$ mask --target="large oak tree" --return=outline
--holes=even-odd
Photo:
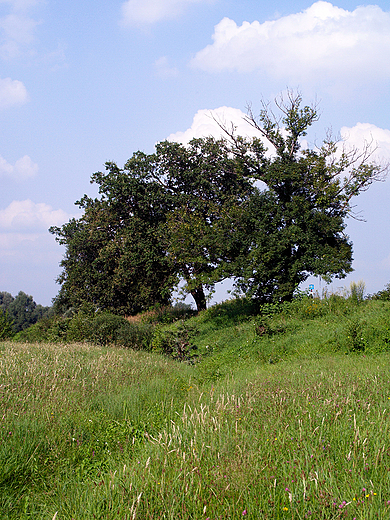
[[[198,310],[206,309],[206,293],[218,282],[230,276],[241,291],[261,302],[290,300],[299,284],[312,275],[320,275],[327,280],[343,277],[352,270],[352,245],[345,231],[345,219],[352,212],[351,200],[384,174],[385,169],[371,161],[369,144],[362,150],[340,148],[340,144],[328,138],[320,147],[301,148],[302,140],[318,117],[316,107],[302,106],[301,96],[288,92],[286,100],[276,101],[280,117],[275,116],[268,106],[264,106],[257,118],[249,108],[247,119],[258,131],[259,138],[249,139],[235,135],[234,128],[224,128],[227,139],[197,138],[186,146],[166,141],[158,144],[154,154],[135,153],[122,170],[114,163],[106,163],[106,172],[96,172],[90,181],[99,184],[99,198],[93,199],[85,196],[77,203],[84,211],[83,216],[51,231],[67,250],[61,263],[63,270],[58,280],[62,286],[57,300],[62,305],[79,307],[85,302],[123,314],[133,314],[158,303],[167,303],[175,286],[182,282],[184,291],[193,295]]]

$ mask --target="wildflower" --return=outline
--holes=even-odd
[[[242,516],[248,515],[247,514],[247,510],[246,509],[242,512]]]
[[[284,506],[283,511],[288,511],[288,509],[289,508],[285,507]]]

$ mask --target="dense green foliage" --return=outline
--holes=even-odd
[[[302,141],[312,124],[319,119],[316,107],[301,107],[301,96],[288,92],[286,101],[282,98],[276,101],[281,118],[277,117],[267,105],[256,118],[250,108],[247,119],[274,151],[271,157],[267,156],[260,140],[254,138],[248,150],[257,157],[252,164],[253,169],[252,176],[266,185],[267,190],[258,190],[250,199],[243,223],[247,245],[244,256],[241,260],[241,272],[236,273],[238,285],[245,293],[263,301],[290,301],[296,288],[311,275],[319,275],[329,282],[332,277],[342,278],[352,270],[352,245],[345,233],[345,218],[351,211],[350,200],[382,175],[384,169],[370,162],[370,147],[360,150],[344,148],[328,137],[322,145],[314,148],[301,148]],[[231,139],[236,143],[235,134],[231,132]]]
[[[77,204],[85,211],[83,216],[51,231],[66,249],[59,281],[61,288],[57,301],[58,309],[79,308],[87,301],[98,309],[125,315],[133,315],[156,304],[168,304],[174,286],[182,283],[182,291],[193,295],[198,311],[206,309],[206,292],[226,278],[233,278],[239,291],[261,302],[291,300],[296,289],[311,274],[320,275],[328,281],[333,277],[342,278],[352,270],[352,245],[345,233],[345,219],[351,210],[350,201],[383,173],[379,166],[370,162],[370,150],[340,149],[337,143],[328,138],[319,148],[301,149],[302,140],[318,117],[316,108],[301,105],[301,96],[289,92],[287,101],[277,103],[281,114],[280,120],[266,107],[256,119],[250,111],[247,119],[259,131],[259,138],[247,139],[236,135],[234,130],[226,129],[227,139],[195,139],[186,146],[169,142],[158,143],[154,154],[135,153],[122,170],[114,163],[106,163],[106,173],[96,172],[91,181],[98,184],[100,197],[93,200],[85,195]]]
[[[373,299],[375,299],[385,301],[390,301],[390,283],[386,285],[385,289],[382,290],[375,294],[370,297]]]
[[[141,316],[139,320],[129,320],[112,313],[101,311],[95,312],[90,306],[84,305],[83,309],[72,316],[65,316],[55,315],[41,320],[27,329],[20,332],[13,337],[13,341],[24,342],[67,343],[84,342],[93,343],[99,345],[114,345],[132,349],[159,352],[182,361],[189,361],[196,356],[191,339],[196,332],[194,328],[185,324],[183,320],[193,315],[193,311],[184,305],[172,307],[159,307]],[[166,330],[166,324],[178,322],[172,330]]]
[[[99,185],[100,199],[93,200],[85,196],[77,203],[85,212],[82,218],[72,220],[61,228],[51,228],[59,242],[68,248],[61,264],[64,269],[59,281],[62,285],[57,305],[79,307],[84,302],[92,303],[98,308],[129,315],[148,309],[151,305],[167,303],[173,288],[180,279],[186,280],[184,290],[192,294],[199,310],[207,308],[204,288],[209,288],[233,272],[225,267],[237,257],[241,236],[234,228],[233,218],[239,219],[239,206],[253,190],[250,182],[245,177],[245,162],[233,156],[225,141],[210,139],[193,140],[187,148],[176,143],[163,142],[157,145],[155,154],[149,155],[136,152],[121,171],[115,163],[106,163],[107,173],[95,173],[91,180]]]
[[[54,316],[40,321],[28,329],[17,334],[13,340],[23,342],[53,342],[58,343],[87,342],[94,343],[98,345],[118,345],[130,348],[148,350],[151,342],[151,326],[147,324],[137,323],[131,323],[124,318],[120,316],[106,312],[90,313],[92,312],[79,311],[74,317],[68,317]]]
[[[238,299],[216,305],[192,318],[171,322],[168,310],[144,317],[155,333],[151,342],[173,346],[181,334],[182,341],[197,347],[196,364],[179,363],[159,355],[106,345],[1,342],[0,409],[3,427],[0,448],[0,518],[18,520],[55,518],[59,520],[133,518],[182,520],[246,518],[282,519],[313,518],[325,520],[388,518],[390,511],[389,379],[388,374],[390,339],[390,302],[372,299],[362,300],[353,296],[359,291],[351,290],[348,297],[327,295],[321,299],[302,295],[291,302],[264,304],[258,309],[250,299]],[[104,316],[106,326],[123,318]]]
[[[13,328],[13,320],[12,320],[7,312],[0,309],[0,340],[3,340],[11,337],[14,335]]]
[[[84,215],[79,219],[74,219],[60,228],[51,228],[51,232],[55,234],[59,243],[66,245],[66,254],[61,263],[63,271],[58,280],[62,286],[56,302],[56,309],[63,310],[70,307],[80,308],[85,303],[93,304],[97,308],[112,311],[125,315],[131,315],[146,309],[153,305],[168,303],[175,278],[168,265],[164,240],[161,230],[166,218],[166,204],[160,184],[152,178],[153,167],[151,158],[141,153],[137,153],[128,161],[126,171],[121,170],[113,163],[107,163],[107,174],[97,173],[92,177],[92,181],[98,183],[101,198],[93,200],[85,196],[77,203],[84,211]]]
[[[27,328],[34,324],[39,320],[46,316],[49,316],[54,311],[49,307],[45,307],[41,305],[37,305],[32,296],[26,294],[21,290],[15,298],[10,293],[2,291],[4,292],[0,292],[0,313],[4,314],[0,319],[4,324],[7,323],[12,322],[12,329],[14,333],[18,332]]]

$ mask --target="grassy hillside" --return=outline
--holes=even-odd
[[[248,302],[238,300],[218,305],[184,323],[158,326],[148,352],[91,344],[32,343],[0,342],[0,405],[2,441],[0,447],[0,518],[9,519],[208,519],[254,518],[285,519],[390,518],[390,442],[389,438],[390,386],[390,302],[331,297],[322,300],[306,298],[282,306],[267,305],[256,316]],[[159,353],[174,342],[189,353],[181,363]]]

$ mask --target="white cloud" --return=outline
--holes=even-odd
[[[342,138],[348,146],[353,146],[361,150],[367,145],[371,145],[373,152],[371,158],[379,162],[386,163],[390,162],[390,130],[381,128],[369,123],[358,123],[353,127],[342,127],[340,133]]]
[[[0,18],[0,32],[2,39],[2,44],[0,47],[0,56],[4,59],[11,59],[17,57],[27,50],[29,46],[33,43],[35,36],[35,29],[39,22],[30,17],[28,11],[33,7],[39,3],[39,0],[0,0],[0,3],[7,3],[10,7],[10,11],[7,15]]]
[[[226,134],[218,124],[217,121],[230,130],[232,126],[236,127],[236,134],[244,136],[251,137],[255,136],[259,137],[259,133],[248,123],[244,120],[245,114],[240,110],[235,108],[223,106],[212,110],[202,109],[195,114],[191,127],[183,132],[180,131],[170,135],[167,139],[170,141],[175,141],[186,145],[191,139],[211,136],[217,138],[226,137]]]
[[[9,78],[0,79],[0,109],[8,108],[14,105],[23,104],[28,101],[28,94],[26,88],[22,82],[17,80],[13,80]]]
[[[262,138],[258,131],[245,120],[246,114],[239,109],[230,107],[223,106],[212,110],[203,109],[198,111],[195,115],[191,125],[187,130],[174,133],[168,136],[167,140],[187,144],[194,138],[208,137],[210,136],[216,138],[226,137],[226,134],[218,123],[230,130],[234,126],[236,135],[247,137],[255,137]],[[347,147],[353,147],[359,150],[363,150],[366,145],[370,145],[373,152],[371,159],[380,163],[385,164],[390,163],[390,130],[381,128],[369,123],[358,123],[353,127],[342,127],[340,131],[341,138]],[[265,145],[269,150],[268,154],[271,154],[275,151],[271,144],[265,141]],[[309,144],[304,138],[301,143],[302,147],[306,148]]]
[[[31,158],[27,155],[26,155],[16,161],[14,165],[9,163],[0,155],[0,177],[5,176],[10,177],[18,181],[22,181],[35,176],[38,171],[38,165],[32,162]]]
[[[28,248],[29,243],[37,241],[40,238],[41,234],[37,233],[0,233],[0,258],[11,257],[15,256],[15,249],[22,244],[27,244]]]
[[[28,199],[23,201],[14,201],[10,203],[8,207],[0,211],[0,230],[12,232],[23,237],[25,232],[32,232],[46,231],[51,225],[61,225],[70,218],[62,209],[55,210],[49,205],[45,203],[35,203]]]
[[[163,79],[167,79],[175,77],[177,77],[179,73],[178,69],[175,67],[171,67],[169,64],[168,59],[166,56],[162,56],[164,57],[161,57],[157,60],[156,61],[154,65],[155,69],[157,75]]]
[[[161,21],[161,20],[174,18],[182,13],[189,4],[210,2],[214,0],[128,0],[122,4],[122,15],[121,24],[125,26],[127,25],[140,24],[149,24]]]
[[[315,81],[320,80],[330,82],[346,78],[370,81],[390,78],[390,14],[373,5],[359,7],[352,11],[344,10],[324,1],[318,1],[302,12],[285,16],[279,19],[262,23],[255,21],[253,23],[245,22],[239,27],[232,19],[225,18],[215,26],[215,31],[212,37],[215,42],[198,52],[191,62],[193,66],[210,72],[232,71],[249,72],[256,70],[265,71],[270,77],[287,79],[291,81]]]

